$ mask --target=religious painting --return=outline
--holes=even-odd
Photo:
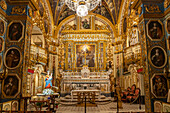
[[[154,104],[154,112],[160,112],[161,113],[162,111],[162,106],[161,102],[157,101],[155,101]]]
[[[45,33],[47,34],[49,30],[49,26],[48,21],[47,19],[44,19],[44,25]]]
[[[4,21],[0,20],[0,36],[3,36],[5,32],[5,25]]]
[[[83,67],[83,65],[87,65],[89,67],[95,67],[95,58],[96,54],[95,56],[96,49],[95,51],[95,45],[87,45],[84,44],[80,45],[76,45],[76,66],[79,67]]]
[[[150,20],[147,24],[147,34],[149,38],[153,41],[159,41],[163,38],[164,34],[164,30],[162,22],[159,20]]]
[[[157,98],[165,98],[168,92],[168,85],[167,80],[164,75],[165,74],[157,73],[156,75],[155,73],[151,79],[151,91],[153,95]]]
[[[21,57],[22,59],[21,54],[18,48],[14,47],[12,47],[8,49],[5,54],[4,61],[5,66],[10,69],[13,69],[18,67],[21,61]]]
[[[65,10],[61,12],[60,12],[59,16],[60,16],[58,20],[56,18],[57,22],[57,25],[59,25],[61,21],[62,21],[66,18],[70,16],[75,14],[75,11],[72,10],[65,5],[64,8],[61,8]],[[57,16],[57,15],[56,14],[56,16]]]
[[[21,23],[23,22],[17,21],[13,22],[11,22],[8,27],[8,33],[7,34],[10,41],[16,41],[14,42],[19,41],[23,38],[23,36],[24,32],[23,34],[24,30],[24,25]]]
[[[4,47],[4,40],[1,36],[0,38],[0,52],[2,52]]]
[[[162,68],[166,65],[167,61],[167,57],[165,56],[167,56],[165,51],[162,47],[158,46],[155,46],[151,48],[149,52],[149,60],[152,66],[156,68]]]
[[[18,101],[12,101],[11,108],[12,111],[18,111],[18,107],[19,105]]]
[[[163,103],[163,112],[168,113],[170,113],[170,104],[168,103]]]
[[[8,74],[4,80],[3,81],[2,87],[3,85],[2,89],[3,87],[2,91],[3,95],[7,98],[14,98],[19,94],[20,90],[20,83],[21,85],[20,81],[21,83],[20,79],[17,74]]]
[[[169,35],[170,33],[170,18],[168,18],[166,22],[166,29]]]
[[[42,3],[40,1],[39,3],[39,13],[42,18],[44,13],[44,8]]]
[[[80,29],[91,29],[91,24],[92,26],[91,22],[92,24],[92,19],[91,18],[93,17],[89,16],[85,16],[87,17],[80,17]]]

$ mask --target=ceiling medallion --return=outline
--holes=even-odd
[[[81,17],[86,16],[87,16],[89,11],[92,11],[95,7],[96,9],[97,5],[101,5],[101,0],[62,0],[62,2],[66,4],[71,10],[76,11],[77,15]]]

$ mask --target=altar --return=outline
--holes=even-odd
[[[102,72],[91,72],[89,71],[87,66],[84,66],[81,71],[82,72],[62,72],[63,79],[61,85],[61,93],[66,94],[71,93],[69,92],[83,91],[81,92],[92,91],[99,92],[103,94],[106,93],[110,93],[110,82],[109,77],[110,71]]]
[[[72,100],[75,92],[77,96],[78,95],[80,98],[84,98],[85,96],[90,98],[94,98],[95,99],[96,94],[95,93],[98,93],[98,99],[100,99],[101,91],[99,90],[94,90],[96,89],[92,90],[72,90],[71,93],[71,98]],[[90,93],[91,93],[91,94],[90,95]],[[80,95],[79,96],[79,94],[80,94]],[[82,94],[84,95],[81,95]],[[94,97],[93,95],[94,94]]]

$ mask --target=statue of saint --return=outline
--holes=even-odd
[[[51,72],[51,76],[49,76],[49,71],[48,74],[46,76],[45,83],[46,81],[45,88],[51,88],[52,86],[52,81],[51,83],[52,79],[52,74]]]

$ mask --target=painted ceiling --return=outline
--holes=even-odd
[[[122,5],[122,0],[102,0],[102,6],[99,6],[94,10],[91,12],[99,14],[105,17],[109,20],[114,24],[117,24],[118,19],[119,15],[120,6]],[[75,14],[75,12],[69,9],[66,5],[61,3],[60,0],[49,0],[51,7],[51,11],[52,9],[54,23],[55,25],[59,25],[60,22],[65,18],[71,15]]]

